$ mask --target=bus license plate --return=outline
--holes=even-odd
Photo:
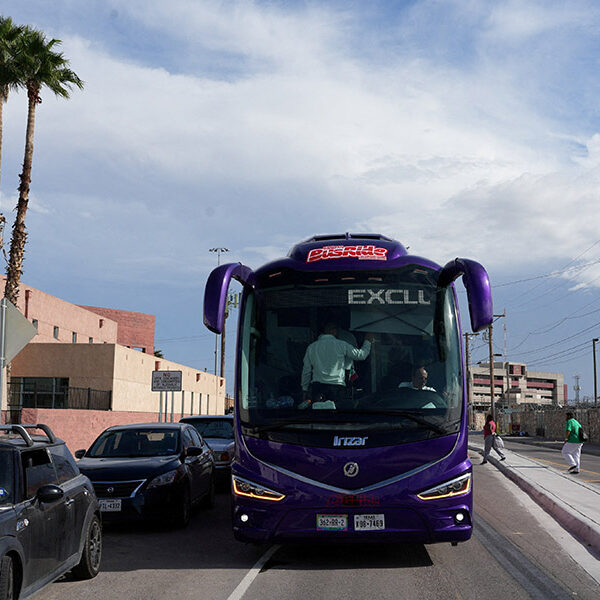
[[[348,515],[327,515],[317,514],[317,530],[324,531],[347,531],[348,527]]]
[[[385,519],[384,514],[363,514],[354,516],[354,527],[355,531],[368,531],[381,530],[385,529]]]
[[[101,513],[102,512],[116,512],[121,511],[121,499],[99,499]]]

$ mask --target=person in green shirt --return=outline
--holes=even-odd
[[[566,461],[570,465],[568,472],[572,474],[579,474],[580,464],[581,451],[583,444],[580,440],[580,430],[582,426],[574,417],[573,412],[566,412],[566,419],[565,442],[561,452]]]

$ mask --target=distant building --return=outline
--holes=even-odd
[[[494,362],[494,396],[496,403],[508,408],[514,408],[524,404],[550,405],[561,406],[567,404],[567,387],[564,382],[564,375],[560,373],[545,372],[528,370],[526,363],[506,362]],[[469,367],[470,400],[474,412],[489,411],[491,404],[490,373],[489,362]]]
[[[1,414],[3,422],[20,420],[24,423],[46,423],[73,449],[85,447],[105,428],[111,425],[136,422],[178,421],[181,416],[195,414],[224,414],[226,408],[225,379],[209,373],[154,356],[155,316],[142,313],[108,308],[75,305],[21,283],[18,298],[18,308],[39,332],[12,361],[7,392],[2,393]],[[151,390],[152,373],[156,370],[182,371],[182,391],[158,393]]]

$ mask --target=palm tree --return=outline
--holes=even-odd
[[[7,101],[10,90],[18,87],[19,78],[14,71],[14,65],[13,58],[16,41],[22,34],[25,29],[21,26],[15,26],[9,17],[0,17],[0,173],[1,171],[3,128],[3,106]],[[2,234],[3,227],[5,220],[4,216],[0,212],[0,249],[3,245]]]
[[[13,56],[14,70],[19,76],[19,85],[27,89],[28,109],[26,139],[22,172],[20,176],[19,195],[16,218],[13,226],[4,296],[14,304],[17,302],[25,245],[27,237],[25,219],[28,205],[31,174],[36,107],[41,101],[40,92],[45,86],[58,97],[69,98],[69,92],[75,86],[82,90],[83,82],[69,67],[69,62],[62,54],[53,49],[61,43],[58,39],[47,40],[42,32],[26,27],[21,36],[17,39]]]

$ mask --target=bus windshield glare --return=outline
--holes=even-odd
[[[238,410],[244,432],[249,435],[268,435],[269,439],[295,444],[319,446],[330,443],[331,434],[348,435],[358,432],[379,432],[379,446],[430,439],[459,431],[463,401],[459,330],[454,295],[450,288],[437,288],[437,272],[423,266],[409,265],[401,268],[372,271],[299,272],[291,270],[263,275],[254,291],[247,291],[240,331]],[[306,354],[310,345],[324,335],[331,335],[364,352],[356,358],[345,357],[342,376],[331,385],[311,381],[311,358]]]

